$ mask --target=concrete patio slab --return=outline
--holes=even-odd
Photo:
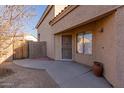
[[[15,60],[14,63],[21,66],[32,68],[42,69],[46,69],[46,70],[49,74],[59,86],[65,88],[63,87],[72,88],[97,88],[101,87],[99,88],[111,87],[109,83],[102,77],[99,78],[99,77],[94,76],[92,72],[90,67],[80,64],[73,62],[57,61],[49,61],[33,59],[25,59],[23,60]]]
[[[105,79],[97,77],[92,74],[92,72],[87,72],[89,73],[83,74],[81,75],[73,78],[67,82],[61,85],[61,87],[66,88],[66,87],[71,88],[111,88],[111,87],[107,82]]]
[[[0,88],[57,88],[60,86],[56,83],[57,82],[53,80],[46,70],[42,69],[27,68],[20,66],[17,65],[11,62],[3,62],[0,66],[0,70],[4,71],[0,73]]]

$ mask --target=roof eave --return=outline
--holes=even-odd
[[[35,27],[36,28],[38,28],[45,18],[50,11],[53,6],[54,5],[48,5],[40,19]]]

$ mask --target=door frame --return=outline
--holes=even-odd
[[[73,57],[72,59],[73,56],[72,55],[73,51],[72,50],[73,47],[72,44],[73,46],[72,42],[73,44],[72,39],[72,34],[64,34],[62,35],[61,36],[61,59],[59,60],[66,61],[72,61]],[[66,59],[62,58],[62,50],[63,52],[62,48],[63,40],[62,42],[63,38],[62,40],[63,36],[71,36],[71,45],[72,43],[71,48],[71,53],[72,51],[71,56],[72,56],[71,59]]]

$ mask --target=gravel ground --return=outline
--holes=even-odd
[[[11,62],[7,62],[0,64],[0,68],[5,68],[10,69],[14,72],[9,72],[9,74],[7,75],[0,75],[0,88],[54,88],[59,87],[57,83],[51,78],[47,72],[47,71],[39,69],[34,69],[26,68],[18,66]]]

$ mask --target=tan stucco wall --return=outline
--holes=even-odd
[[[124,7],[120,7],[122,8],[119,8],[115,14],[116,16],[115,24],[116,26],[115,25],[116,29],[116,36],[117,42],[116,43],[117,47],[116,45],[117,49],[116,47],[117,55],[117,61],[116,59],[117,63],[117,67],[118,75],[117,73],[118,77],[118,81],[119,79],[118,83],[119,87],[124,87]]]
[[[40,33],[40,41],[46,41],[47,45],[47,56],[51,58],[54,58],[54,53],[55,55],[54,48],[54,32],[50,25],[49,24],[49,23],[60,11],[64,9],[67,5],[59,5],[61,6],[57,5],[55,7],[54,5],[48,14],[45,18],[44,20],[40,25],[37,30],[38,33]]]
[[[103,19],[96,22],[96,30],[94,34],[94,40],[93,55],[93,60],[95,61],[102,62],[104,66],[104,74],[106,78],[113,86],[117,86],[117,68],[116,53],[116,37],[115,22],[115,14],[113,14],[109,16],[105,18],[103,18]],[[100,32],[100,30],[102,29],[102,27],[104,32]]]
[[[82,23],[84,23],[88,21],[94,21],[90,19],[98,17],[118,7],[120,6],[110,5],[111,6],[103,5],[98,5],[94,6],[90,5],[84,6],[82,5],[78,7],[71,12],[67,15],[62,18],[62,20],[60,20],[52,26],[52,28],[55,34],[56,33],[63,31],[72,27],[78,25]]]
[[[46,17],[42,23],[38,28],[38,31],[36,32],[40,33],[40,41],[46,41],[47,49],[47,56],[53,58],[54,58],[54,35],[52,34],[52,30],[50,24],[49,26],[49,21],[53,18],[55,13],[54,14],[54,9],[53,7]]]
[[[75,28],[76,29],[69,30],[65,32],[61,33],[55,36],[57,37],[55,43],[56,43],[55,47],[56,51],[56,58],[57,60],[61,59],[61,45],[61,36],[65,34],[71,34],[73,38],[72,39],[73,43],[72,41],[73,46],[72,49],[73,60],[79,63],[91,66],[93,65],[93,61],[97,61],[103,63],[104,65],[104,75],[107,80],[114,86],[118,86],[117,83],[118,82],[117,75],[117,69],[116,52],[116,32],[114,27],[115,25],[115,13],[111,14],[111,15],[94,22],[90,23],[86,25]],[[88,32],[86,31],[94,33],[93,34],[93,53],[92,55],[88,55],[80,54],[76,52],[76,34],[80,32]],[[103,27],[104,32],[100,32]]]
[[[61,58],[61,47],[62,49],[61,44],[61,34],[57,35],[55,35],[55,60],[60,60]]]

